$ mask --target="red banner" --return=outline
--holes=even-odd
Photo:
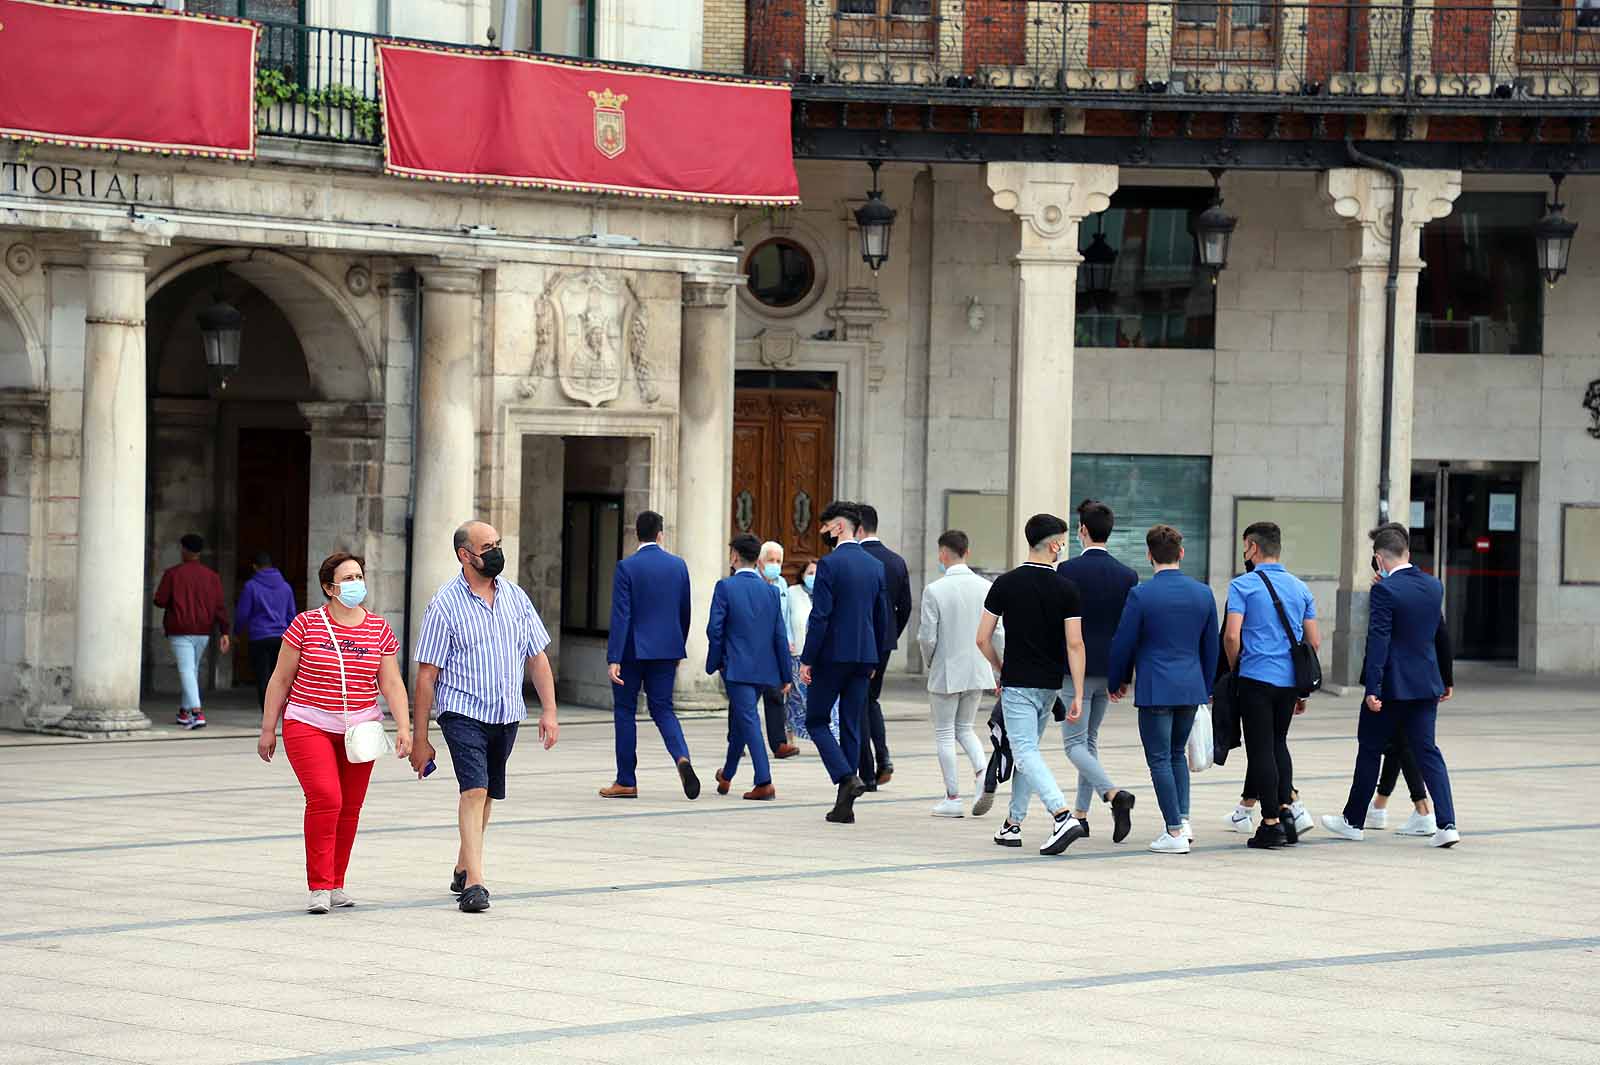
[[[0,0],[0,136],[101,149],[148,151],[248,159],[255,155],[254,93],[257,26],[242,21],[181,15],[163,10],[133,11],[28,0]]]
[[[780,204],[798,203],[798,182],[793,168],[788,87],[779,84],[560,60],[530,55],[464,51],[389,42],[379,45],[386,165],[389,173],[425,179],[567,189],[712,202]]]

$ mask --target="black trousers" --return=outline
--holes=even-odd
[[[1427,793],[1419,766],[1403,730],[1397,730],[1384,752],[1377,793],[1387,798],[1393,794],[1400,775],[1404,775],[1412,803],[1426,799]]]
[[[1277,808],[1291,804],[1293,788],[1293,766],[1287,743],[1287,737],[1299,697],[1294,688],[1273,686],[1242,676],[1237,683],[1243,739],[1248,761],[1244,797],[1259,799],[1264,817],[1276,816]]]
[[[880,772],[892,768],[892,761],[887,744],[886,725],[880,702],[880,698],[889,659],[887,655],[881,659],[869,684],[866,714],[867,735],[861,744],[859,767],[861,779],[867,782],[875,781]]]
[[[267,687],[278,660],[282,642],[281,637],[272,638],[253,638],[248,641],[247,653],[256,681],[259,703],[264,708]]]
[[[776,753],[780,746],[788,742],[786,703],[781,687],[764,689],[762,695],[764,722],[768,745],[772,752]],[[729,741],[734,740],[734,716],[729,708]]]

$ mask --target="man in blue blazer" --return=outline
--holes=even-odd
[[[766,690],[780,688],[786,696],[792,679],[787,636],[778,593],[755,569],[762,543],[752,534],[741,533],[730,542],[733,575],[718,582],[714,590],[707,630],[708,643],[707,674],[721,673],[729,700],[730,738],[725,766],[716,773],[718,794],[728,793],[744,749],[749,749],[754,769],[754,788],[742,796],[748,800],[771,800],[775,795],[757,704]]]
[[[863,549],[856,539],[861,520],[859,508],[851,502],[833,502],[820,515],[821,535],[832,551],[819,560],[812,592],[813,600],[801,662],[801,682],[807,686],[806,727],[837,789],[836,804],[825,817],[831,823],[854,824],[853,802],[866,789],[857,775],[869,684],[893,626],[883,566]],[[835,741],[829,729],[832,706],[837,698],[840,704],[839,739]]]
[[[636,713],[640,688],[645,690],[650,715],[677,766],[686,797],[696,799],[702,787],[690,763],[688,747],[673,707],[673,685],[678,663],[685,658],[691,608],[689,573],[683,560],[662,548],[664,520],[659,513],[644,511],[635,521],[639,547],[633,555],[618,562],[615,568],[607,656],[609,676],[613,686],[617,776],[612,784],[599,790],[603,798],[637,798]]]
[[[913,605],[908,567],[903,557],[888,547],[878,536],[879,515],[873,506],[863,503],[858,505],[861,513],[860,542],[864,550],[884,566],[886,587],[893,616],[893,628],[884,634],[886,645],[882,649],[877,667],[869,683],[866,725],[868,734],[862,738],[859,763],[860,776],[867,791],[875,791],[880,784],[887,784],[893,776],[892,760],[887,743],[886,724],[881,705],[881,692],[890,658],[909,621]]]
[[[1130,817],[1135,798],[1132,792],[1116,787],[1098,758],[1098,734],[1107,711],[1110,691],[1107,682],[1110,648],[1129,592],[1139,581],[1135,571],[1109,554],[1107,543],[1115,525],[1112,508],[1097,500],[1086,500],[1078,506],[1080,555],[1057,565],[1057,572],[1070,580],[1079,590],[1085,658],[1082,712],[1076,720],[1064,715],[1061,719],[1063,743],[1068,758],[1078,770],[1078,784],[1073,815],[1087,827],[1087,811],[1095,795],[1111,804],[1114,819],[1113,842],[1122,843],[1131,829]],[[1057,701],[1070,706],[1072,692],[1064,687]]]
[[[1396,730],[1404,730],[1434,805],[1437,828],[1430,845],[1447,848],[1459,842],[1448,772],[1434,735],[1439,701],[1453,693],[1443,682],[1435,639],[1444,621],[1442,614],[1443,584],[1410,564],[1408,536],[1396,528],[1383,527],[1373,532],[1374,554],[1383,578],[1371,588],[1364,679],[1365,698],[1358,726],[1358,754],[1347,804],[1342,816],[1323,815],[1323,824],[1335,837],[1362,840],[1367,808],[1378,780],[1382,754]]]
[[[1219,626],[1215,597],[1204,584],[1181,573],[1179,566],[1183,555],[1182,534],[1172,526],[1157,524],[1146,535],[1148,557],[1154,569],[1153,579],[1130,590],[1111,646],[1107,681],[1115,701],[1126,695],[1130,671],[1135,677],[1134,701],[1138,711],[1140,736],[1166,829],[1149,847],[1159,853],[1189,853],[1192,834],[1189,824],[1190,786],[1186,746],[1198,706],[1210,701],[1219,649]]]

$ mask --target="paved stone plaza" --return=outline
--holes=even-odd
[[[488,846],[493,909],[476,917],[457,912],[446,890],[455,846],[454,787],[447,771],[421,784],[395,763],[375,774],[351,871],[356,910],[306,916],[298,789],[285,759],[262,766],[246,733],[223,728],[153,742],[51,743],[1,734],[0,1061],[7,1065],[100,1062],[629,1062],[941,1062],[1082,1060],[1124,1063],[1595,1063],[1600,1053],[1592,1012],[1600,992],[1600,858],[1591,843],[1600,824],[1600,697],[1592,680],[1564,682],[1464,668],[1460,694],[1440,720],[1465,838],[1452,852],[1378,832],[1361,845],[1330,841],[1320,829],[1294,852],[1252,852],[1219,825],[1236,797],[1243,766],[1213,769],[1195,778],[1196,852],[1182,857],[1146,853],[1158,819],[1129,710],[1114,710],[1102,747],[1109,769],[1140,794],[1132,839],[1114,847],[1104,811],[1091,818],[1095,835],[1054,860],[1036,855],[1043,815],[1034,812],[1020,853],[991,844],[1004,804],[984,818],[942,822],[927,815],[940,790],[930,735],[909,682],[893,693],[895,781],[859,803],[855,827],[824,824],[830,789],[813,754],[777,765],[778,803],[756,804],[707,792],[689,804],[647,724],[641,731],[641,799],[606,803],[594,791],[611,777],[611,728],[603,716],[573,711],[553,753],[523,737]],[[1354,698],[1319,697],[1294,731],[1297,779],[1314,814],[1339,809],[1350,772]],[[721,720],[691,720],[686,731],[708,782],[723,750]]]

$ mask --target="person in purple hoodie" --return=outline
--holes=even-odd
[[[294,593],[266,552],[256,555],[253,576],[246,582],[237,600],[234,623],[235,633],[248,640],[247,652],[256,680],[259,701],[263,707],[267,685],[276,667],[284,633],[298,612]]]

